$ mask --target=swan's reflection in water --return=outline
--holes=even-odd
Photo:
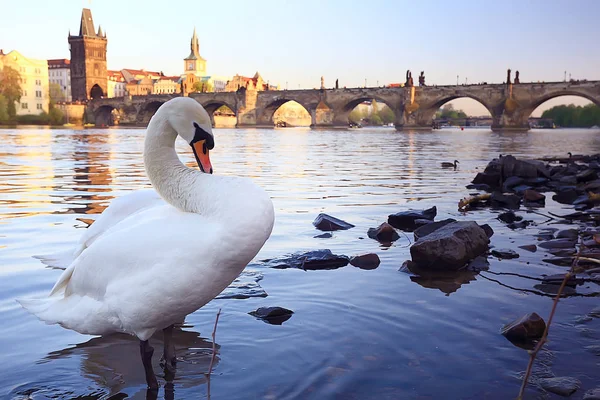
[[[164,391],[164,399],[172,399],[178,387],[183,388],[197,387],[207,383],[207,375],[212,355],[212,341],[201,337],[197,332],[183,330],[176,327],[173,332],[172,342],[175,347],[177,358],[177,367],[174,375],[165,372],[159,363],[163,345],[162,331],[158,332],[150,339],[150,343],[155,350],[153,360],[153,366],[162,387],[159,392],[146,390],[146,382],[144,374],[144,370],[139,361],[139,339],[125,334],[117,334],[94,338],[86,342],[61,350],[50,353],[39,362],[44,363],[59,359],[76,358],[81,359],[81,372],[83,376],[95,382],[99,387],[107,389],[111,399],[130,398],[141,399],[139,398],[155,399]],[[218,351],[213,366],[213,371],[219,360]],[[136,392],[132,393],[132,389],[139,388]],[[217,351],[221,347],[217,344]]]

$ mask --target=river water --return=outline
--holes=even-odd
[[[531,157],[600,152],[600,130],[534,130],[528,133],[499,134],[477,129],[408,133],[366,128],[352,131],[215,129],[216,146],[210,157],[216,174],[248,176],[270,192],[277,216],[273,233],[256,260],[307,250],[326,249],[348,256],[375,251],[383,261],[376,270],[362,270],[351,266],[329,271],[278,270],[254,265],[249,268],[264,277],[259,283],[269,296],[244,299],[217,299],[189,316],[174,338],[180,359],[173,391],[160,388],[159,398],[206,398],[209,392],[205,375],[210,359],[211,335],[217,309],[222,309],[216,337],[220,352],[210,384],[211,399],[515,399],[529,355],[498,334],[502,325],[523,314],[534,311],[547,318],[552,300],[534,288],[536,281],[504,273],[538,276],[565,270],[542,262],[543,252],[529,253],[517,247],[537,241],[532,235],[544,227],[561,227],[536,214],[525,215],[538,225],[515,232],[496,219],[498,211],[480,210],[464,214],[456,210],[458,200],[469,193],[464,186],[499,153]],[[62,271],[46,268],[32,256],[67,250],[113,198],[149,186],[142,160],[144,129],[67,130],[26,128],[0,131],[0,397],[20,399],[73,398],[147,398],[137,341],[126,336],[92,337],[44,324],[21,309],[14,299],[41,296],[48,292]],[[388,213],[437,205],[439,219],[451,217],[489,223],[495,231],[491,244],[517,250],[522,257],[512,260],[491,259],[490,272],[438,282],[420,282],[397,270],[409,256],[410,233],[387,248],[368,238],[365,231],[387,220]],[[539,374],[577,377],[583,386],[572,398],[582,398],[585,390],[595,387],[600,377],[599,358],[585,349],[600,339],[600,318],[589,321],[579,318],[599,303],[597,297],[571,297],[560,302],[547,349],[540,354]],[[352,229],[335,233],[331,239],[319,238],[311,222],[322,211],[357,225]],[[282,325],[270,325],[246,314],[260,306],[283,306],[296,312]],[[178,143],[182,159],[193,166],[193,158],[186,143]],[[155,339],[155,369],[160,381],[165,382],[158,363],[161,342]],[[440,161],[460,160],[457,171],[440,169]],[[527,398],[554,398],[532,385]],[[571,208],[555,203],[548,197],[546,210],[565,212]]]

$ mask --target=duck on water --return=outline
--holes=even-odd
[[[459,162],[458,160],[454,160],[454,162],[442,162],[441,165],[444,168],[452,168],[456,169]]]
[[[140,349],[148,387],[152,389],[159,388],[151,363],[153,349],[147,340],[158,330],[164,330],[164,357],[166,369],[174,369],[176,357],[170,341],[173,325],[209,302],[230,284],[256,255],[271,234],[274,221],[274,212],[271,200],[265,191],[246,178],[214,176],[208,152],[214,148],[214,139],[209,115],[199,103],[187,97],[171,99],[160,107],[148,125],[144,149],[144,165],[153,189],[137,191],[114,200],[82,237],[73,252],[39,257],[47,265],[66,268],[46,298],[18,299],[21,305],[44,322],[61,326],[84,334],[99,335],[121,332],[136,336],[140,341]],[[192,147],[200,170],[188,168],[179,159],[173,147],[178,135]],[[234,226],[245,235],[234,234],[230,226]]]

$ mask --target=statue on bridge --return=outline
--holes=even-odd
[[[426,86],[425,82],[425,78],[424,71],[421,71],[421,73],[419,77],[419,86]]]
[[[335,84],[335,89],[339,89],[339,83],[338,79],[336,79]]]
[[[321,87],[319,88],[324,89],[325,89],[324,82],[324,78],[325,77],[321,76]]]
[[[515,74],[514,83],[515,84],[519,84],[520,82],[519,73],[518,69]]]
[[[510,67],[507,71],[507,77],[506,84],[509,85],[511,84],[511,70]]]
[[[414,86],[414,84],[411,71],[409,70],[407,70],[406,75],[406,80],[405,85],[406,87],[410,87]]]

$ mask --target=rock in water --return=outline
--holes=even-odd
[[[546,328],[545,321],[536,313],[530,313],[506,325],[502,328],[501,333],[508,339],[512,341],[523,341],[541,338]]]
[[[384,222],[379,227],[375,228],[370,228],[367,233],[369,238],[371,238],[383,243],[390,243],[400,238],[394,227],[389,224]]]
[[[520,205],[521,199],[518,195],[509,193],[493,192],[490,199],[491,205],[495,207],[499,207],[511,209],[519,209]]]
[[[509,249],[493,249],[491,252],[492,255],[499,258],[504,259],[508,259],[519,258],[519,254],[513,250]]]
[[[440,228],[415,242],[410,249],[412,261],[425,268],[438,269],[448,269],[455,270],[461,268],[469,261],[488,250],[489,239],[484,230],[476,223],[472,221],[461,221],[451,223]]]
[[[294,268],[309,270],[336,269],[348,265],[348,256],[336,255],[326,248],[322,250],[319,250],[302,253],[295,253],[291,255],[270,260],[265,261],[264,265],[271,268],[281,269]]]
[[[339,219],[323,213],[320,213],[313,222],[313,224],[316,228],[320,230],[325,231],[346,230],[354,227],[355,226]]]
[[[445,220],[434,222],[421,226],[414,230],[413,235],[414,233],[414,239],[417,240],[428,235],[433,232],[442,227],[456,221],[455,219],[450,218]]]
[[[551,378],[541,378],[538,382],[541,387],[545,390],[552,393],[562,396],[567,397],[571,395],[581,387],[581,383],[578,379],[570,377],[553,377]]]
[[[380,259],[377,254],[371,253],[355,256],[350,258],[350,264],[361,269],[368,270],[372,270],[378,267],[380,263]]]
[[[388,223],[394,227],[401,230],[406,231],[412,231],[417,228],[416,220],[426,220],[433,221],[437,213],[437,208],[434,206],[430,208],[425,210],[412,210],[401,212],[394,214],[388,216]]]
[[[512,223],[517,221],[521,221],[524,217],[518,216],[512,211],[508,211],[498,215],[497,219],[507,223]]]
[[[584,400],[600,400],[600,387],[593,389],[587,391],[584,396],[583,399]]]
[[[248,313],[249,314],[270,324],[276,325],[280,325],[284,322],[291,318],[293,311],[280,307],[261,307],[256,310]]]
[[[546,196],[532,189],[529,189],[524,191],[523,195],[525,202],[532,203],[544,203],[545,201]]]

